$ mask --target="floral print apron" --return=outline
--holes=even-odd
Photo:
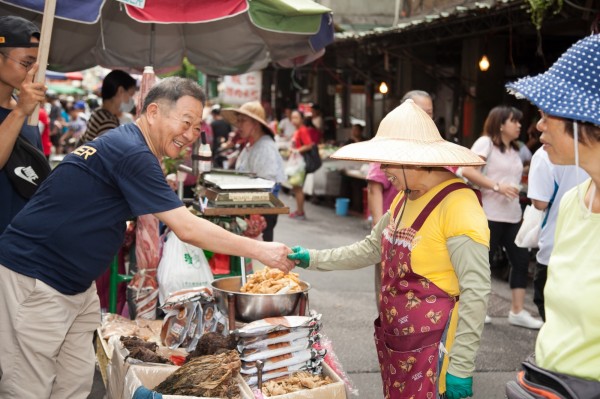
[[[461,183],[453,183],[441,190],[425,207],[410,227],[396,231],[395,220],[399,212],[405,205],[406,197],[402,199],[396,208],[393,219],[383,233],[382,242],[382,283],[380,295],[380,316],[375,322],[375,340],[383,383],[384,397],[388,399],[433,399],[438,397],[438,376],[443,358],[445,335],[451,314],[458,298],[450,296],[426,278],[413,272],[411,261],[411,251],[416,234],[435,207],[452,191],[469,187]]]

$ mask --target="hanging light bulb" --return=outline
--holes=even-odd
[[[388,87],[386,83],[382,81],[379,87],[379,92],[382,94],[387,94],[388,92]]]
[[[483,55],[478,64],[481,71],[484,72],[488,70],[490,66],[490,63],[488,57],[485,55]]]

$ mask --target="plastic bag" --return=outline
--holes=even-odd
[[[531,205],[527,205],[524,212],[522,224],[515,238],[515,243],[518,247],[525,248],[537,248],[538,246],[540,232],[544,215],[544,211],[539,210]]]
[[[209,286],[214,278],[207,260],[201,249],[183,242],[171,231],[168,234],[164,246],[162,258],[159,264],[157,277],[159,284],[159,300],[162,306],[169,294],[181,289],[202,286]]]
[[[138,270],[128,285],[129,288],[134,291],[135,314],[137,318],[155,319],[158,300],[157,268],[160,261],[160,246],[159,223],[158,219],[154,216],[152,214],[139,216],[136,225],[136,246],[135,251]]]
[[[285,168],[285,173],[288,178],[289,183],[293,186],[301,186],[304,181],[305,173],[306,175],[305,166],[305,162],[303,157],[301,153],[294,151],[290,155]]]

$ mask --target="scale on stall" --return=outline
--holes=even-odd
[[[228,171],[213,170],[200,176],[193,205],[195,209],[205,216],[229,216],[259,214],[263,215],[270,214],[288,214],[290,209],[271,193],[275,183],[271,181],[257,177],[253,174]]]

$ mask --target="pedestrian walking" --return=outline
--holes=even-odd
[[[550,160],[546,151],[542,147],[534,154],[530,165],[527,196],[531,199],[532,205],[537,209],[545,212],[538,242],[538,250],[536,254],[536,266],[534,274],[533,286],[534,290],[533,298],[541,318],[545,321],[544,290],[547,278],[547,269],[554,243],[557,216],[560,202],[565,193],[590,177],[582,170],[577,171],[575,165],[554,165]]]
[[[475,192],[454,174],[442,166],[481,165],[483,161],[468,149],[443,140],[431,118],[410,99],[383,118],[376,136],[371,140],[341,147],[332,157],[341,159],[382,162],[382,168],[388,178],[400,192],[389,209],[364,240],[344,247],[322,250],[310,250],[294,246],[294,254],[288,255],[298,266],[321,271],[358,269],[381,262],[383,267],[379,317],[375,322],[375,340],[383,385],[383,397],[394,399],[412,397],[437,398],[444,394],[451,399],[465,398],[473,395],[472,386],[475,356],[479,346],[491,284],[488,256],[489,234],[486,217]]]
[[[462,176],[481,188],[483,206],[488,220],[490,231],[490,264],[495,255],[495,251],[500,251],[504,248],[512,266],[509,279],[512,296],[511,307],[508,316],[508,322],[512,325],[538,330],[544,322],[533,317],[524,307],[528,277],[529,253],[527,249],[518,247],[515,243],[515,239],[521,225],[522,211],[519,199],[520,184],[523,172],[523,166],[516,141],[520,134],[522,112],[513,107],[497,106],[490,111],[485,121],[482,136],[475,141],[471,150],[486,160],[486,166],[482,168],[468,167],[462,168]]]
[[[291,120],[296,129],[292,139],[292,147],[291,151],[300,154],[311,150],[313,146],[318,144],[312,140],[310,132],[304,121],[304,116],[298,109],[291,112]],[[304,207],[305,197],[303,190],[304,183],[306,174],[301,173],[299,178],[293,180],[292,189],[296,202],[296,210],[290,213],[288,217],[298,220],[305,220],[306,218]]]

